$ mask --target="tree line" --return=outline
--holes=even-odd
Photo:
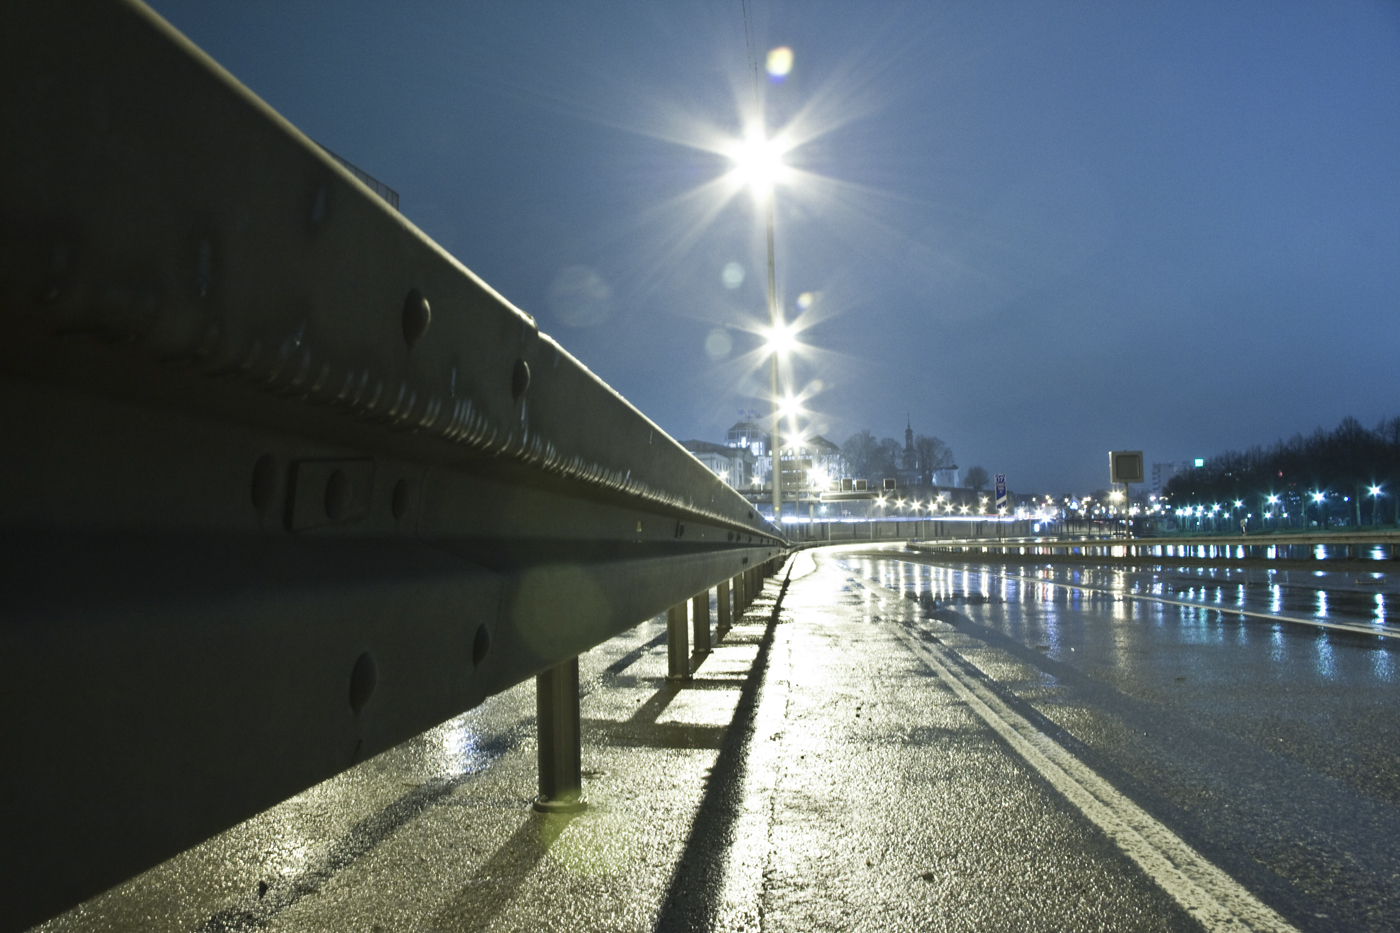
[[[896,477],[903,467],[904,445],[893,438],[888,437],[877,440],[868,429],[863,429],[848,438],[841,446],[842,455],[852,478],[865,478],[874,485],[886,478]],[[914,437],[915,468],[922,484],[932,485],[934,472],[956,468],[953,452],[947,444],[937,437],[920,434]]]
[[[1374,429],[1368,429],[1349,415],[1332,432],[1320,427],[1308,437],[1299,433],[1268,448],[1256,446],[1244,451],[1228,451],[1209,458],[1203,466],[1175,475],[1163,489],[1171,504],[1178,506],[1220,504],[1228,507],[1237,500],[1245,502],[1247,508],[1257,507],[1270,496],[1280,496],[1280,505],[1300,517],[1306,509],[1321,517],[1323,523],[1345,506],[1343,514],[1361,524],[1364,516],[1375,524],[1379,515],[1392,514],[1400,524],[1400,416],[1381,421]],[[1321,504],[1314,499],[1314,493],[1325,496]],[[1372,487],[1380,487],[1381,495],[1372,495]]]

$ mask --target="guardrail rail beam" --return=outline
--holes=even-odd
[[[25,929],[537,674],[543,697],[577,696],[558,669],[600,643],[783,551],[788,541],[742,497],[476,275],[355,176],[137,0],[24,0],[6,5],[0,36],[0,541],[0,691],[6,767],[0,769],[0,875],[7,883],[0,933]],[[552,760],[544,796],[567,795],[577,766],[567,752],[577,713],[542,716]]]

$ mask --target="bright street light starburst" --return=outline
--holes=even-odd
[[[782,158],[790,147],[779,138],[770,138],[760,129],[755,127],[749,129],[744,136],[727,147],[726,154],[734,164],[732,175],[743,187],[748,187],[758,201],[770,197],[774,187],[788,179],[789,171]]]

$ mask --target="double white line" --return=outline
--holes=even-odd
[[[1294,927],[1063,748],[1021,716],[979,680],[963,672],[942,647],[921,641],[896,625],[895,630],[908,646],[964,703],[1086,817],[1097,826],[1161,888],[1210,931],[1297,931]]]

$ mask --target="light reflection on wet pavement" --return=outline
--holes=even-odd
[[[280,806],[43,926],[45,932],[131,930],[611,930],[1169,930],[1250,928],[1187,905],[1132,858],[976,704],[1000,707],[1030,738],[1119,795],[1264,904],[1253,928],[1270,928],[1269,907],[1298,929],[1392,929],[1400,909],[1400,729],[1395,716],[1396,640],[1238,615],[1238,610],[1391,625],[1397,598],[1387,578],[1187,569],[1130,571],[1115,567],[971,564],[869,546],[809,552],[798,557],[779,613],[777,580],[685,684],[666,682],[665,622],[654,619],[582,657],[586,812],[566,817],[534,815],[533,685],[523,685]]]
[[[1385,606],[1400,605],[1392,575],[1208,567],[1171,569],[938,562],[892,549],[844,559],[851,581],[898,592],[986,646],[961,652],[1066,734],[1079,756],[1227,870],[1273,896],[1296,923],[1318,929],[1393,929],[1400,905],[1400,722],[1395,716],[1400,640],[1242,615],[1240,610],[1346,624],[1373,631],[1392,630]],[[1122,598],[1124,592],[1173,600]],[[983,664],[978,654],[999,656]]]

